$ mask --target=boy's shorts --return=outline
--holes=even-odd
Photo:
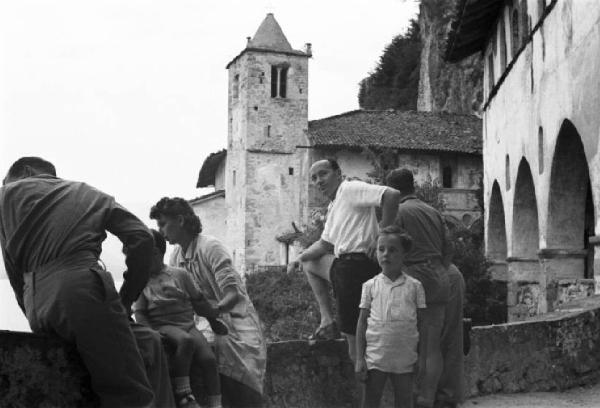
[[[359,311],[359,307],[362,291],[362,284],[376,275],[380,272],[379,265],[364,254],[344,254],[334,260],[331,267],[330,273],[330,277],[336,301],[338,316],[339,327],[341,332],[350,335],[355,335]]]

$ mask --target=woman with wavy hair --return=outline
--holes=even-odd
[[[164,197],[153,206],[150,213],[150,218],[156,220],[159,229],[169,243],[175,245],[170,261],[171,266],[185,268],[192,276],[195,282],[209,300],[227,326],[230,333],[225,336],[215,336],[215,340],[224,406],[237,407],[262,407],[263,382],[266,365],[266,347],[262,334],[258,317],[239,274],[233,267],[230,255],[222,243],[214,237],[203,234],[200,220],[187,201],[181,198],[170,198]]]

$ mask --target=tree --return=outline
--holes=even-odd
[[[386,46],[374,71],[361,81],[358,98],[360,107],[364,109],[384,109],[415,110],[417,105],[421,44],[418,20],[412,19],[406,33],[394,37],[391,43]]]

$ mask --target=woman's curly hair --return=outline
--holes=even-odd
[[[163,197],[150,209],[150,218],[155,220],[159,219],[161,215],[174,217],[177,216],[182,216],[184,220],[184,224],[183,227],[185,231],[191,234],[196,235],[202,232],[202,225],[199,217],[194,212],[191,206],[185,199],[178,197],[171,198],[167,197]]]

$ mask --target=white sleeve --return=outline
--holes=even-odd
[[[387,187],[368,183],[360,181],[349,181],[345,189],[343,199],[358,207],[378,207],[381,205],[382,197]]]
[[[359,308],[364,309],[371,309],[372,297],[371,289],[372,287],[372,281],[370,280],[364,283],[363,282],[362,289],[361,300],[359,306]]]

